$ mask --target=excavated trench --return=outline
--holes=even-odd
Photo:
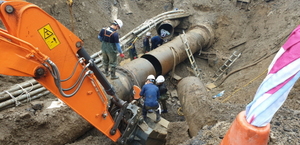
[[[137,59],[136,59],[117,68],[117,74],[120,79],[114,80],[107,79],[112,85],[114,90],[116,90],[116,96],[120,96],[120,99],[130,102],[132,99],[132,86],[136,85],[141,88],[146,76],[152,74],[157,76],[160,75],[165,75],[174,67],[189,57],[186,51],[187,48],[191,54],[201,50],[203,48],[207,48],[211,46],[214,35],[210,25],[208,23],[195,26],[184,34],[175,37],[173,32],[175,27],[179,24],[179,20],[174,20],[172,21],[164,21],[156,27],[158,31],[161,29],[170,30],[171,34],[174,39]],[[0,94],[5,95],[0,98],[3,101],[0,106],[2,108],[12,105],[15,101],[26,101],[26,94],[24,94],[24,90],[35,92],[30,96],[36,95],[34,99],[49,93],[49,92],[35,81],[31,80],[32,81],[25,82],[16,87],[10,89]],[[165,138],[167,134],[168,121],[163,122],[153,126],[149,124],[147,125],[152,126],[153,130],[164,137],[159,139],[163,142],[156,142],[156,144],[162,144],[165,142]],[[91,58],[85,53],[80,52],[79,56],[83,56],[87,60],[91,60],[92,57],[99,65],[102,59],[100,54],[93,54]],[[182,107],[188,110],[194,110],[189,108],[189,104],[183,103],[181,97],[186,95],[179,91],[179,96]],[[181,80],[180,82],[184,82],[183,85],[188,87],[195,85]],[[189,97],[190,102],[194,102],[199,98]],[[9,99],[12,95],[16,96],[18,95],[22,96],[15,99]],[[85,125],[84,126],[78,127],[79,131],[84,131]],[[189,123],[195,119],[187,117],[187,122]],[[189,112],[185,112],[185,116],[192,116]],[[32,107],[33,108],[33,113],[43,108],[37,110]],[[19,91],[19,87],[26,89]],[[105,89],[110,90],[106,84]],[[150,133],[149,137],[154,138]],[[200,87],[205,90],[204,86]],[[48,103],[45,107],[49,107]],[[37,104],[33,106],[40,105],[41,104]],[[43,102],[41,106],[44,106]],[[79,132],[74,134],[78,134]]]
[[[156,29],[159,35],[162,29],[169,34],[168,38],[176,37],[174,39],[137,59],[118,68],[117,74],[120,78],[116,80],[109,80],[112,86],[107,85],[107,80],[104,79],[102,74],[98,73],[96,68],[91,70],[96,71],[96,76],[99,80],[107,94],[114,95],[114,91],[116,92],[116,96],[120,96],[122,100],[129,102],[132,100],[132,88],[134,84],[141,88],[147,75],[152,74],[156,76],[161,75],[165,75],[178,64],[197,51],[211,46],[214,36],[214,34],[209,24],[200,24],[189,30],[185,33],[178,36],[173,36],[175,27],[181,22],[178,20],[169,21],[165,20],[160,23],[161,19],[154,17],[154,22],[158,24]],[[30,80],[8,90],[2,92],[0,107],[4,109],[16,103],[17,107],[22,102],[28,101],[29,96],[35,96],[29,99],[35,99],[50,93],[38,83],[34,80]],[[154,144],[162,144],[166,142],[165,138],[167,134],[168,120],[164,123],[159,123],[153,126],[148,123],[148,126],[152,126],[153,132],[157,132],[159,136],[165,136],[158,138],[151,134],[149,134],[149,138],[162,140],[161,142],[157,142]],[[78,52],[78,56],[85,58],[86,62],[93,61],[100,64],[100,68],[102,59],[100,53],[93,54],[90,58],[83,49]],[[41,103],[36,104],[31,104],[33,105],[25,110],[31,112],[35,115],[45,107],[51,109],[49,104]],[[139,36],[150,30],[148,27],[142,26],[132,33]],[[86,132],[86,125],[80,124],[80,127],[77,127],[78,132],[74,132],[68,137],[72,138],[77,136],[80,131]],[[125,44],[132,41],[131,33],[121,38],[122,42]],[[176,15],[173,16],[172,13],[181,12],[179,9],[173,12],[171,11],[166,13],[170,19],[172,18],[181,17]],[[27,114],[16,117],[23,119],[32,118]],[[47,111],[39,113],[47,116],[49,115]],[[7,143],[9,142],[8,136],[3,136]],[[185,48],[189,50],[190,54],[186,54]],[[52,120],[52,118],[50,117],[45,120]],[[65,142],[63,139],[57,142]],[[77,108],[72,108],[73,110],[77,110]],[[188,15],[184,14],[185,18]],[[185,108],[189,106],[182,106]],[[142,65],[136,65],[138,64],[144,64]],[[26,92],[32,92],[30,94]],[[80,115],[83,112],[79,112]],[[42,126],[45,123],[41,123]],[[155,143],[152,140],[151,143]],[[175,57],[180,56],[182,57]]]

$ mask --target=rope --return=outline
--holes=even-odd
[[[223,103],[233,96],[235,93],[247,86],[260,77],[265,73],[266,73],[268,69],[265,70],[265,71],[255,78],[250,81],[242,87],[233,92],[232,94],[225,98],[222,102]]]
[[[150,29],[154,26],[150,26],[154,24],[154,20],[152,19],[148,19],[150,20],[145,21],[146,25],[148,28],[149,29]]]
[[[173,68],[172,68],[172,76],[174,78],[175,65],[176,66],[176,56],[177,56],[177,58],[179,58],[180,59],[180,57],[173,47],[169,47],[172,50],[173,58],[174,59]],[[177,55],[175,56],[175,55]]]
[[[5,91],[8,95],[9,93],[9,95],[15,102],[16,106],[20,105],[22,103],[20,102],[11,94],[7,91]]]
[[[28,99],[30,103],[31,101],[31,100],[29,92],[33,90],[33,84],[34,83],[30,82],[31,86],[31,89],[28,91],[26,91],[20,84],[16,84],[23,90],[23,94],[22,92],[19,96],[22,96],[24,93],[25,92],[27,100],[28,103]]]
[[[30,95],[21,85],[17,84],[23,91],[23,93],[22,93],[18,96],[22,96],[24,93],[25,92],[27,100],[28,103],[28,100],[31,101]],[[31,89],[30,92],[32,89],[31,87]],[[33,85],[33,84],[32,83],[32,85]]]
[[[74,22],[74,18],[72,9],[73,1],[74,0],[68,0],[67,3],[69,6],[69,11],[71,19],[71,29],[74,34],[74,26],[75,28],[74,24],[75,26]]]

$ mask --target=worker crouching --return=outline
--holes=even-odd
[[[142,96],[144,100],[143,112],[142,113],[145,121],[147,117],[147,111],[151,109],[156,110],[156,123],[160,121],[161,119],[160,117],[159,104],[158,102],[160,94],[158,87],[154,84],[155,79],[154,75],[149,75],[147,78],[147,80],[140,93],[140,96]]]
[[[167,95],[168,90],[164,82],[165,82],[165,80],[164,76],[160,75],[156,78],[156,84],[159,89],[160,93],[159,101],[160,101],[162,105],[162,109],[161,113],[168,113],[167,105],[166,101],[169,97],[168,93]]]

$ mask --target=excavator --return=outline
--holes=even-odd
[[[120,99],[114,88],[109,82],[84,48],[83,41],[63,25],[36,5],[22,0],[6,0],[0,2],[0,18],[5,28],[0,28],[0,74],[6,75],[17,76],[32,77],[86,120],[113,141],[119,144],[146,144],[150,130],[141,129],[146,122],[142,119],[140,103],[133,99],[129,101]],[[138,98],[137,93],[130,98]],[[140,89],[135,87],[137,91]]]

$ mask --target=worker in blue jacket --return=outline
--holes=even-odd
[[[156,114],[156,121],[154,122],[159,122],[160,120],[160,112],[158,108],[159,108],[159,104],[158,102],[160,94],[158,87],[154,84],[155,80],[155,79],[154,75],[149,75],[147,78],[147,80],[144,86],[143,86],[141,91],[140,94],[144,100],[144,104],[142,113],[145,121],[145,118],[146,120],[148,110],[152,109],[155,110]]]
[[[159,46],[163,44],[164,40],[159,36],[155,36],[151,38],[151,50],[153,50],[157,48]]]

